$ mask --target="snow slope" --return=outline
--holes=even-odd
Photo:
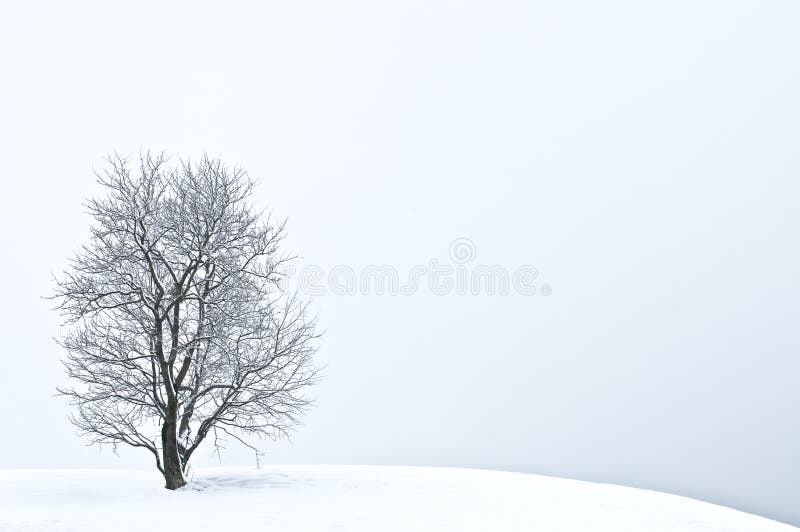
[[[153,531],[207,530],[218,531],[252,530],[287,531],[417,531],[658,532],[787,532],[799,529],[759,517],[681,497],[623,487],[531,475],[477,470],[436,468],[353,466],[275,466],[262,469],[211,469],[199,471],[187,488],[173,493],[163,489],[159,475],[144,471],[84,470],[0,470],[0,530],[95,531],[122,530]]]

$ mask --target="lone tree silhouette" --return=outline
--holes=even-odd
[[[67,351],[64,364],[73,386],[58,389],[74,406],[72,421],[93,443],[130,446],[150,450],[169,490],[184,486],[188,463],[200,444],[207,438],[219,447],[227,435],[259,453],[248,436],[278,438],[295,426],[309,402],[304,390],[318,377],[312,358],[316,350],[316,319],[307,317],[305,300],[282,290],[283,267],[288,259],[278,248],[284,234],[284,224],[260,218],[249,203],[254,184],[244,171],[226,167],[220,160],[204,157],[197,163],[169,163],[165,155],[141,154],[137,165],[118,155],[107,158],[108,165],[97,177],[107,195],[89,200],[86,206],[94,221],[89,242],[74,255],[67,270],[57,278],[54,298],[67,321],[59,342]]]

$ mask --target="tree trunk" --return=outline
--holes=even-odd
[[[166,482],[165,487],[172,490],[182,487],[186,484],[183,474],[183,470],[181,462],[181,457],[178,446],[177,437],[177,423],[176,416],[168,415],[162,427],[162,446],[164,477]]]

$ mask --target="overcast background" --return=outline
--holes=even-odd
[[[0,11],[0,181],[0,249],[2,370],[0,374],[0,467],[153,467],[146,452],[87,449],[68,423],[64,403],[51,395],[63,376],[54,337],[60,320],[41,297],[52,289],[50,278],[89,233],[81,201],[96,190],[92,170],[110,150],[133,154],[147,147],[193,157],[207,150],[261,178],[257,201],[289,219],[288,248],[321,268],[388,264],[403,273],[434,258],[447,263],[449,242],[464,236],[476,244],[475,264],[534,265],[551,296],[436,296],[423,286],[414,296],[322,296],[313,303],[327,331],[320,359],[328,364],[317,405],[291,443],[265,444],[267,462],[443,465],[503,469],[610,482],[677,493],[800,524],[800,328],[800,212],[800,2],[788,1],[424,2],[133,3],[4,3]],[[224,464],[253,464],[251,453],[231,447]],[[209,447],[198,463],[215,463]]]

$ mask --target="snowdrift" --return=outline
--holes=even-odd
[[[261,469],[207,469],[196,472],[188,486],[174,493],[162,488],[160,475],[145,471],[83,470],[0,470],[0,530],[89,531],[235,531],[240,530],[288,532],[307,531],[381,532],[385,531],[578,532],[790,532],[797,528],[719,506],[667,494],[622,487],[516,473],[443,468],[352,466],[274,466]]]

